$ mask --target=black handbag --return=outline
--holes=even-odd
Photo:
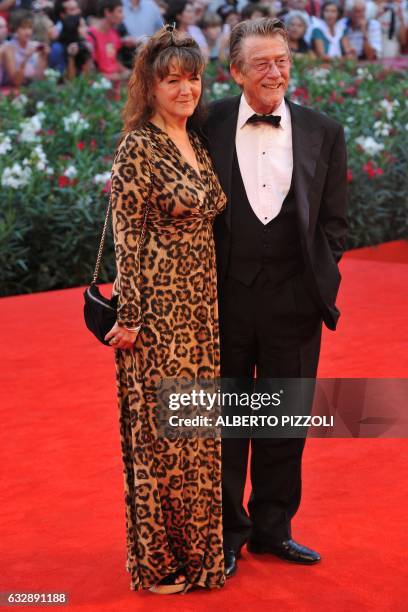
[[[104,338],[114,325],[117,319],[117,310],[119,295],[114,295],[109,299],[102,295],[98,287],[97,283],[104,245],[108,222],[111,210],[111,194],[110,196],[99,246],[93,278],[91,283],[84,292],[84,319],[87,327],[101,343],[107,346],[112,347]],[[146,225],[150,204],[150,200],[153,188],[153,174],[151,174],[151,184],[148,198],[145,209],[141,234],[138,246],[139,268],[140,266],[140,250],[145,238]]]

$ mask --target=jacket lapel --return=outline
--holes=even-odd
[[[231,222],[231,191],[232,171],[233,157],[235,146],[235,140],[239,106],[240,96],[232,98],[230,107],[223,120],[217,123],[215,137],[210,139],[210,148],[211,156],[219,178],[221,186],[227,198],[228,204],[225,213],[225,220],[230,228]]]
[[[309,223],[309,191],[315,174],[316,166],[324,136],[323,128],[319,126],[310,125],[310,115],[306,116],[301,107],[287,100],[291,114],[292,128],[293,162],[293,172],[294,188],[299,218],[302,230],[307,234]]]

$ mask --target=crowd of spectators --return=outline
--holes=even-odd
[[[165,23],[176,23],[177,28],[190,34],[198,43],[208,62],[228,61],[228,46],[230,31],[240,20],[258,18],[264,16],[277,16],[285,22],[288,30],[290,47],[293,54],[316,56],[327,61],[340,57],[371,61],[397,58],[408,54],[408,0],[278,0],[262,0],[255,2],[244,0],[0,0],[0,88],[18,87],[43,78],[46,69],[51,68],[60,73],[61,79],[71,79],[78,75],[95,69],[111,80],[119,83],[129,77],[134,57],[142,41],[156,31]]]

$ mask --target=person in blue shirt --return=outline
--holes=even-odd
[[[158,5],[152,0],[123,0],[124,16],[124,23],[130,36],[137,39],[141,42],[146,37],[150,37],[163,26],[163,20]]]

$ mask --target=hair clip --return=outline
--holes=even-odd
[[[171,34],[171,42],[173,45],[175,44],[174,33],[176,26],[177,25],[175,21],[174,20],[171,24],[167,24],[165,27],[166,31]]]

